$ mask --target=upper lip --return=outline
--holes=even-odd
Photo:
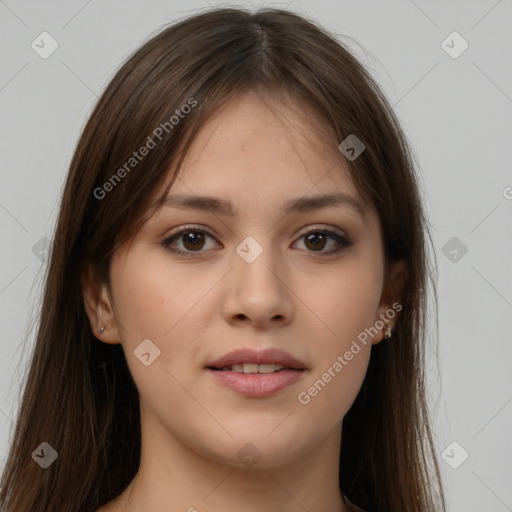
[[[288,353],[278,349],[273,348],[260,351],[249,349],[237,349],[229,352],[220,358],[208,364],[206,368],[215,368],[219,369],[236,364],[242,364],[246,363],[253,364],[276,364],[295,369],[306,369],[303,363]]]

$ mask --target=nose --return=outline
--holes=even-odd
[[[224,301],[222,309],[222,313],[226,321],[234,325],[248,324],[258,328],[268,328],[285,325],[291,322],[294,309],[292,300],[293,294],[290,284],[290,273],[286,271],[282,259],[275,255],[271,249],[263,247],[263,251],[254,261],[250,262],[234,251],[233,256],[233,269],[228,275],[224,283]]]

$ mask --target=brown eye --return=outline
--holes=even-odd
[[[167,250],[173,253],[188,256],[199,255],[208,249],[213,247],[207,247],[208,243],[208,239],[215,240],[214,236],[204,230],[188,226],[184,226],[166,238],[161,243]],[[304,240],[305,252],[316,253],[320,256],[328,256],[333,255],[352,245],[351,240],[346,236],[331,230],[325,229],[320,230],[312,230],[299,237],[299,241]],[[328,247],[333,244],[335,245],[329,250],[324,250]]]
[[[181,235],[182,237],[184,247],[188,250],[194,251],[202,248],[204,244],[204,233],[200,232],[190,232]]]
[[[302,235],[299,239],[299,241],[304,240],[305,250],[308,252],[318,253],[319,256],[329,256],[335,254],[352,245],[352,241],[347,236],[331,230],[325,229],[320,230],[312,230]],[[332,247],[328,250],[324,250],[327,246],[334,244],[333,249]]]
[[[325,234],[319,232],[315,232],[306,236],[305,241],[306,239],[306,246],[310,249],[314,251],[321,250],[325,247],[326,243],[326,238]]]
[[[179,229],[176,233],[172,234],[162,241],[162,245],[169,251],[177,254],[190,255],[194,253],[200,253],[205,251],[209,247],[206,247],[208,239],[214,240],[213,236],[201,229],[186,226]]]

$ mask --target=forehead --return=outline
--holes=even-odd
[[[189,184],[198,184],[205,181],[229,184],[234,180],[239,183],[263,184],[271,181],[278,185],[285,181],[289,187],[302,187],[315,185],[332,187],[341,181],[343,185],[350,186],[352,180],[342,156],[338,149],[336,141],[327,128],[307,106],[283,99],[262,98],[253,91],[233,99],[204,123],[185,158],[180,176]],[[336,166],[336,172],[328,172]]]
[[[252,190],[253,194],[259,190],[284,189],[295,195],[306,192],[313,187],[318,192],[332,192],[333,188],[357,194],[346,163],[338,149],[336,141],[326,125],[304,104],[299,104],[283,97],[278,99],[262,98],[253,91],[233,99],[206,121],[197,134],[184,160],[179,178],[173,186],[173,192],[186,190],[185,184],[192,188],[192,192],[220,192],[235,188],[258,187]]]

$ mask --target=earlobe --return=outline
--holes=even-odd
[[[386,281],[384,285],[377,313],[376,328],[379,329],[379,334],[374,336],[373,343],[374,344],[391,339],[399,314],[402,309],[402,296],[407,279],[407,265],[405,261],[401,260],[392,263],[389,268]]]
[[[96,277],[92,265],[88,264],[84,267],[81,278],[82,289],[83,293],[84,307],[89,320],[92,332],[94,336],[104,343],[115,344],[119,343],[120,339],[116,321],[107,287],[104,283],[99,283]]]

